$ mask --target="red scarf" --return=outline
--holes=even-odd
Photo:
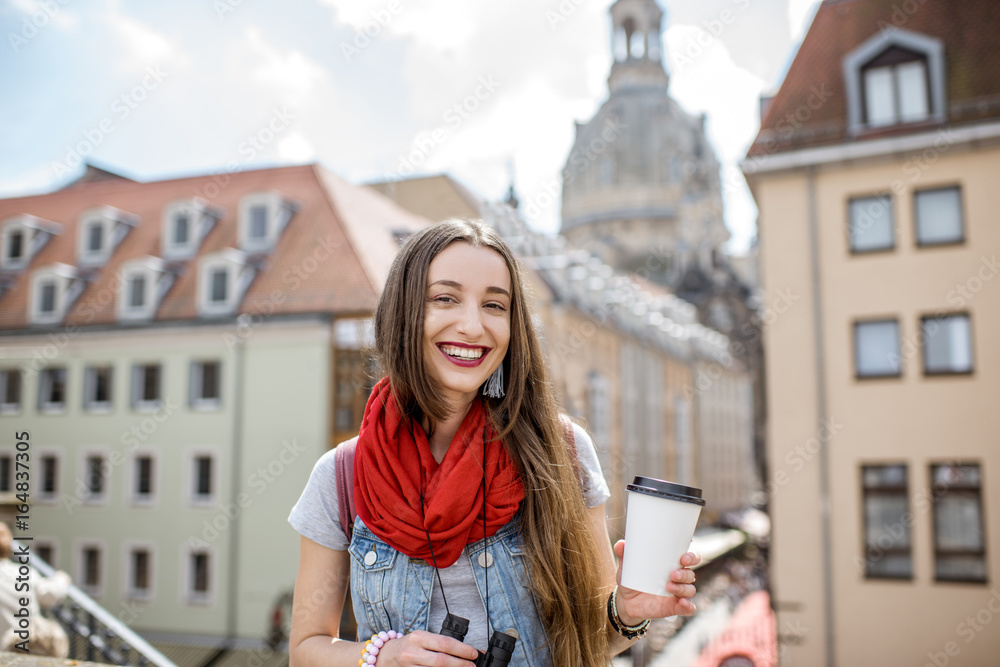
[[[367,403],[355,452],[354,469],[354,489],[357,514],[373,533],[394,548],[412,558],[420,558],[432,564],[431,544],[438,568],[455,564],[465,545],[493,535],[514,516],[524,495],[517,469],[487,420],[481,401],[474,401],[442,461],[438,463],[432,455],[427,436],[421,426],[401,417],[387,377],[375,385]],[[485,534],[483,524],[484,506],[483,487],[485,474]],[[482,465],[485,441],[486,466]],[[423,513],[421,506],[421,487],[424,501]]]

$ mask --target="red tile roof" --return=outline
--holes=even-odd
[[[778,92],[771,102],[761,123],[761,130],[748,152],[749,157],[851,141],[847,131],[847,100],[842,65],[845,55],[884,30],[896,27],[941,40],[944,47],[947,123],[960,124],[1000,118],[1000,42],[994,34],[1000,24],[1000,3],[995,0],[825,0],[819,8]],[[865,133],[864,139],[929,129],[926,123],[882,130],[877,133]]]
[[[276,191],[298,207],[273,249],[262,258],[262,267],[244,295],[237,312],[255,314],[327,313],[332,314],[356,314],[372,312],[398,243],[393,233],[415,231],[429,223],[367,188],[352,185],[314,164],[141,183],[121,178],[76,182],[70,187],[47,194],[0,200],[0,223],[23,213],[62,224],[62,232],[49,241],[17,276],[14,285],[0,296],[0,330],[27,328],[31,274],[35,269],[55,263],[76,265],[78,223],[81,212],[97,206],[111,206],[139,217],[139,221],[73,304],[62,325],[112,324],[116,322],[117,276],[123,262],[148,255],[162,257],[161,228],[164,209],[170,202],[200,196],[222,211],[222,217],[204,239],[195,257],[182,261],[179,274],[157,310],[155,321],[198,319],[196,296],[198,258],[228,248],[237,248],[237,221],[240,199],[253,192]]]

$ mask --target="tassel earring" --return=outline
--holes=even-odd
[[[487,397],[496,399],[501,398],[505,395],[503,383],[503,369],[502,363],[483,385],[483,395]]]

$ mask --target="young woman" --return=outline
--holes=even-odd
[[[615,556],[622,557],[624,541],[610,547],[603,509],[608,495],[590,437],[578,426],[571,444],[556,410],[537,335],[533,332],[520,265],[497,233],[481,223],[447,220],[409,238],[394,261],[375,316],[375,347],[387,376],[375,386],[366,408],[354,455],[353,488],[357,518],[350,538],[340,525],[339,512],[348,481],[338,482],[332,450],[321,458],[289,520],[302,536],[289,647],[292,667],[356,665],[361,657],[380,666],[470,667],[496,630],[517,638],[510,665],[599,667],[626,648],[653,618],[693,614],[695,554],[686,554],[667,588],[675,597],[655,596],[616,586]],[[346,591],[350,589],[361,638],[385,632],[378,641],[357,643],[336,639]],[[446,611],[470,620],[465,642],[439,634]]]

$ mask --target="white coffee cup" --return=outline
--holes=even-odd
[[[666,589],[671,571],[681,567],[680,558],[688,551],[701,510],[705,504],[701,489],[652,478],[636,476],[632,484],[627,484],[628,496],[624,558],[621,585],[635,590],[662,596],[673,596]]]

